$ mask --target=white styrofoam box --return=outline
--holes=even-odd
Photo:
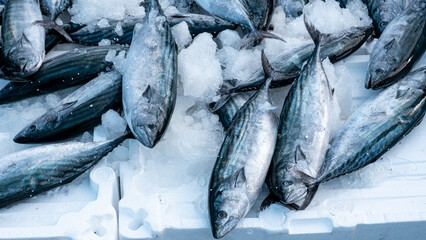
[[[260,213],[259,206],[269,192],[265,186],[255,205],[238,226],[222,239],[230,239],[357,239],[362,240],[375,239],[423,239],[426,233],[426,122],[424,121],[379,160],[360,170],[322,184],[309,207],[302,211],[291,211],[276,203]],[[172,178],[179,182],[190,175],[191,171],[184,171],[172,174],[168,171],[158,171],[157,175],[145,172],[144,168],[149,160],[144,147],[134,139],[129,142],[130,161],[120,164],[121,199],[119,203],[119,236],[121,240],[140,239],[213,239],[209,223],[207,194],[210,175],[187,180],[175,186],[156,188],[149,185],[164,178]],[[350,74],[350,84],[354,109],[376,92],[364,88],[365,73],[369,58],[367,49],[361,49],[358,53],[343,60]],[[209,164],[200,165],[197,172],[211,172],[214,161]],[[189,129],[180,129],[183,133]]]
[[[117,177],[113,169],[109,167],[97,166],[76,179],[72,182],[26,200],[20,201],[10,206],[0,209],[0,239],[26,239],[30,240],[43,239],[73,239],[77,240],[84,239],[109,239],[114,240],[118,238],[117,208],[118,198],[118,182]]]

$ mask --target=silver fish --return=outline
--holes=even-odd
[[[371,54],[365,83],[365,87],[375,89],[386,87],[395,82],[407,74],[413,65],[424,52],[426,48],[426,1],[422,0],[413,0],[405,11],[399,15],[387,26],[374,47]]]
[[[222,19],[239,24],[240,25],[249,29],[250,29],[251,33],[247,35],[243,40],[241,47],[247,46],[252,42],[260,40],[264,38],[269,38],[278,39],[284,41],[279,37],[271,33],[257,29],[255,24],[251,16],[249,4],[243,0],[195,0],[196,3],[208,12]]]
[[[141,26],[135,28],[134,36],[127,57],[127,66],[123,76],[123,102],[124,110],[128,125],[135,136],[142,144],[150,148],[154,147],[164,134],[171,117],[176,101],[177,73],[177,48],[168,23],[157,0],[151,0],[146,8],[147,12]]]
[[[52,19],[50,20],[55,20],[60,14],[72,4],[71,0],[40,0],[40,2],[42,13],[47,15]]]
[[[403,12],[406,0],[364,0],[368,8],[371,17],[372,17],[375,30],[377,36],[381,36],[380,35],[391,21],[397,16]]]
[[[58,140],[80,133],[90,127],[100,123],[101,115],[108,110],[117,108],[121,105],[122,83],[121,74],[116,71],[103,74],[84,85],[58,103],[58,105],[50,109],[43,115],[26,126],[17,134],[13,140],[18,143],[35,143],[45,141]]]
[[[278,121],[272,106],[269,95],[269,87],[272,79],[268,79],[261,89],[252,97],[248,101],[237,113],[227,133],[216,161],[211,177],[209,189],[209,209],[212,231],[214,238],[221,238],[237,226],[238,222],[245,216],[253,205],[259,194],[268,170],[276,140]]]
[[[250,96],[249,94],[239,94],[232,96],[222,107],[216,110],[213,110],[214,106],[217,103],[213,102],[209,104],[209,110],[216,114],[219,118],[219,120],[226,131],[228,130],[232,123],[233,119],[235,115],[242,106],[246,103]]]
[[[90,168],[122,142],[129,137],[128,133],[116,139],[103,142],[92,142],[88,143],[76,142],[69,142],[57,144],[45,145],[28,149],[5,156],[0,159],[0,207],[6,206],[20,200],[28,198],[56,187],[70,182]]]
[[[360,108],[355,111],[344,124],[332,140],[330,148],[327,153],[325,163],[323,168],[321,174],[315,182],[320,183],[350,172],[355,171],[375,161],[398,142],[414,128],[421,120],[425,114],[426,108],[426,66],[412,72],[400,81],[384,90],[377,95],[372,97],[362,104]]]
[[[29,78],[30,82],[10,82],[0,90],[0,104],[8,103],[26,98],[59,90],[85,83],[97,76],[100,72],[104,71],[107,67],[112,67],[112,62],[105,61],[105,58],[110,51],[120,51],[127,50],[127,48],[119,45],[114,45],[108,46],[87,47],[64,53],[46,61],[44,63],[38,72],[30,77]]]
[[[42,64],[45,56],[45,28],[36,23],[42,21],[42,16],[39,4],[37,0],[14,0],[12,1],[7,1],[3,15],[2,36],[2,51],[6,66],[7,69],[16,75],[23,76],[28,76],[33,74],[38,71]]]
[[[303,204],[295,209],[304,209],[310,201],[316,189],[308,189],[309,183],[304,182],[304,177],[316,178],[318,176],[323,164],[330,139],[331,118],[333,95],[326,75],[323,68],[320,55],[321,43],[323,36],[305,18],[305,24],[316,45],[313,55],[302,71],[299,77],[293,84],[285,100],[281,114],[276,147],[275,149],[270,168],[267,181],[271,194],[278,198],[281,203],[292,206],[303,200]]]
[[[282,6],[286,16],[293,18],[299,17],[303,12],[304,5],[306,5],[307,1],[308,0],[276,0],[278,6]]]

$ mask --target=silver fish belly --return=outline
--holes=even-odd
[[[140,27],[136,27],[133,39],[127,57],[127,67],[123,75],[123,105],[126,118],[129,126],[135,136],[141,143],[150,148],[154,147],[164,134],[173,111],[176,100],[177,74],[177,48],[171,32],[170,27],[156,0],[152,0],[147,13]]]
[[[42,64],[45,56],[45,28],[36,24],[37,21],[42,21],[42,16],[39,5],[37,0],[15,0],[13,1],[7,1],[3,15],[2,36],[2,51],[7,69],[14,74],[22,76],[28,76],[33,74],[38,71]]]

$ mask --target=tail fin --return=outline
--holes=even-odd
[[[264,31],[252,31],[244,37],[241,44],[240,49],[245,48],[250,44],[257,41],[261,40],[265,38],[276,39],[285,42],[282,38],[272,33],[271,33]]]
[[[317,29],[315,27],[306,17],[306,15],[304,15],[304,20],[305,26],[309,34],[313,40],[316,46],[317,45],[321,45],[323,37],[323,34]]]
[[[159,0],[145,0],[140,3],[139,6],[143,6],[145,10],[146,14],[148,14],[152,9],[157,10],[158,10],[161,15],[164,15],[164,13],[158,1]]]
[[[282,82],[288,80],[292,80],[298,76],[299,74],[299,72],[280,72],[275,70],[270,63],[266,56],[264,52],[264,50],[263,49],[261,53],[262,65],[265,75],[265,79],[271,78],[273,82],[274,81],[277,81]]]

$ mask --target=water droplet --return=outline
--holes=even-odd
[[[94,107],[93,106],[93,104],[90,104],[90,108]]]

